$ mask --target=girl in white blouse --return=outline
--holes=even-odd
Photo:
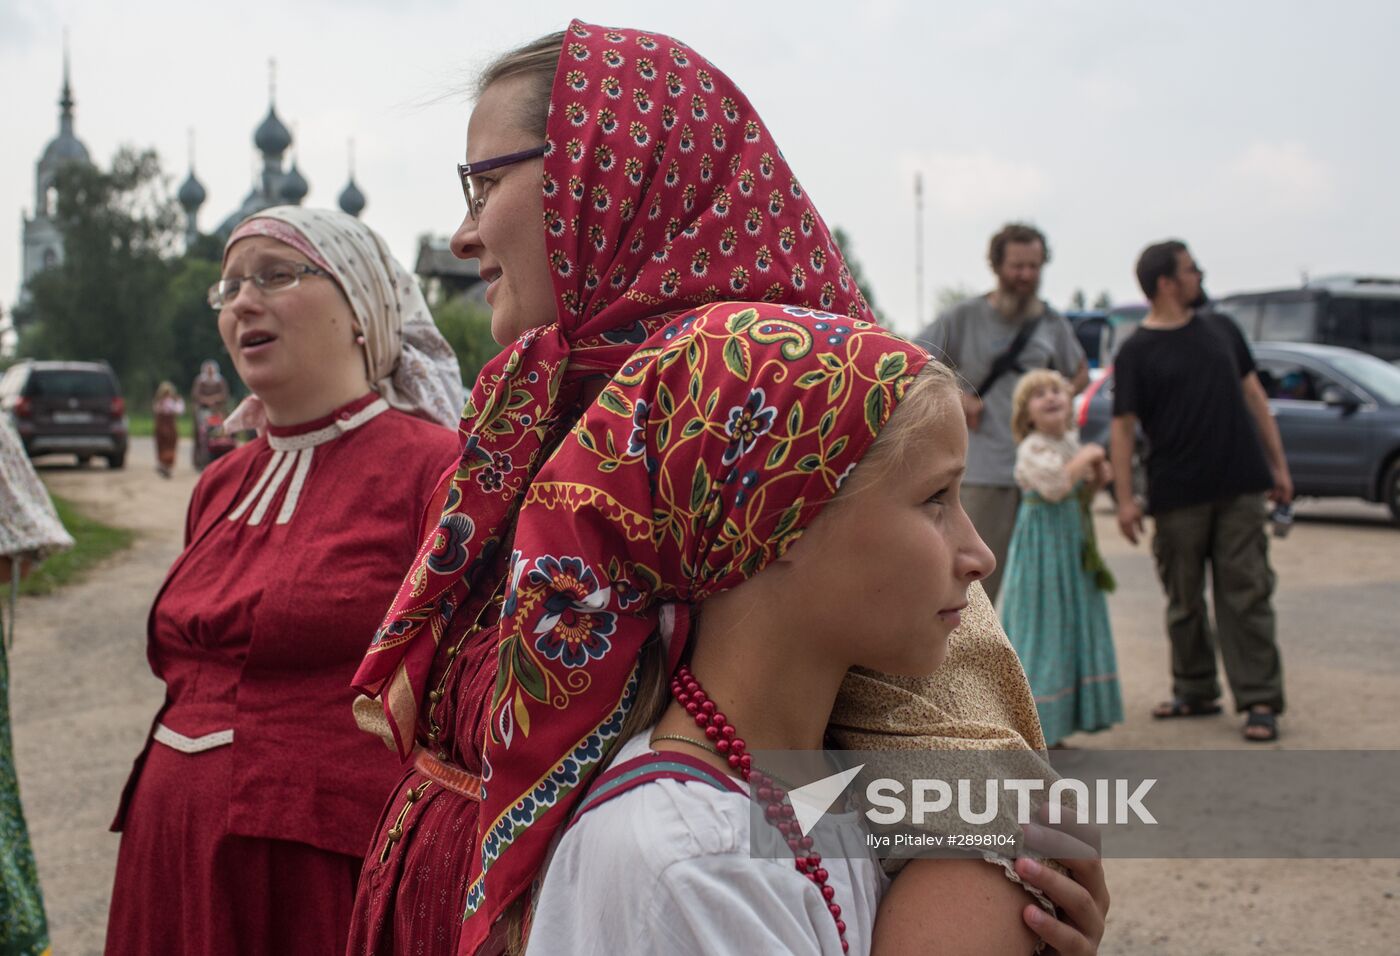
[[[1103,447],[1093,443],[1082,445],[1070,427],[1071,393],[1068,382],[1055,371],[1037,370],[1021,378],[1013,399],[1012,431],[1019,443],[1014,474],[1023,495],[1009,552],[1001,615],[1003,625],[1022,660],[1033,691],[1047,744],[1055,747],[1072,732],[1101,730],[1124,719],[1105,595],[1115,584],[1098,551],[1090,511],[1091,501],[1110,476]]]

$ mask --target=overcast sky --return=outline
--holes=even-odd
[[[268,108],[268,57],[278,62],[277,109],[294,133],[298,164],[311,185],[308,205],[333,206],[347,178],[346,139],[356,140],[356,177],[369,202],[364,217],[410,266],[419,233],[450,234],[464,208],[453,165],[463,158],[467,105],[440,95],[460,87],[495,53],[565,25],[570,17],[673,34],[724,69],[747,92],[830,225],[844,227],[893,327],[909,333],[928,318],[939,286],[988,287],[985,240],[1007,218],[1031,219],[1049,233],[1053,254],[1042,292],[1059,307],[1078,289],[1135,301],[1132,262],[1146,242],[1175,235],[1190,241],[1214,294],[1296,284],[1302,272],[1400,274],[1396,41],[1400,34],[1400,4],[1388,2],[1112,2],[1108,0],[787,2],[689,4],[324,0],[201,5],[160,1],[0,0],[0,87],[3,97],[0,203],[11,226],[0,230],[0,303],[13,303],[20,273],[20,213],[32,211],[34,163],[57,130],[63,27],[70,29],[77,134],[103,166],[120,144],[155,147],[175,188],[187,172],[187,132],[197,136],[197,172],[209,194],[199,222],[208,231],[239,204],[250,187],[255,159],[252,134]],[[925,309],[916,309],[914,172],[925,181]]]

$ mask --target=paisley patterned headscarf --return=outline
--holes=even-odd
[[[463,451],[437,528],[428,535],[354,680],[359,691],[381,698],[401,755],[412,749],[415,722],[435,649],[455,614],[474,613],[490,598],[494,583],[480,580],[494,561],[535,470],[577,419],[580,380],[590,375],[613,375],[671,312],[725,299],[776,302],[874,320],[828,231],[747,98],[725,75],[679,41],[658,34],[593,26],[574,20],[566,32],[551,97],[543,178],[543,221],[558,321],[529,331],[486,366],[477,381],[460,422]]]
[[[682,315],[641,347],[590,406],[529,487],[517,524],[499,640],[499,667],[484,757],[485,795],[479,823],[479,857],[472,870],[460,953],[474,953],[502,912],[530,883],[588,780],[616,741],[637,689],[639,653],[649,636],[669,630],[669,662],[675,664],[685,643],[688,608],[755,575],[793,545],[867,452],[928,356],[923,350],[869,323],[796,307],[719,302]]]

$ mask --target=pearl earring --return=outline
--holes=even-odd
[[[356,344],[361,346],[365,345],[366,340],[365,336],[362,332],[355,335],[355,340]]]

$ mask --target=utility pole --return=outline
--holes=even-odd
[[[924,322],[924,262],[923,239],[923,192],[921,172],[916,172],[914,180],[915,224],[915,253],[916,303],[915,330],[922,330]]]

